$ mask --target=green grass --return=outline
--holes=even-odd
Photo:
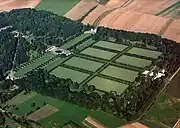
[[[180,113],[180,102],[176,99],[166,94],[161,95],[159,98],[158,98],[154,104],[147,113],[145,119],[150,120],[150,121],[153,120],[160,122],[162,122],[164,124],[170,126],[168,127],[173,127],[173,126],[176,122],[179,117]]]
[[[52,74],[58,77],[63,78],[70,78],[74,81],[77,81],[79,83],[83,81],[83,80],[89,76],[89,74],[87,74],[80,72],[72,70],[67,68],[62,67],[58,67],[51,72],[49,73]]]
[[[113,66],[109,66],[100,73],[106,75],[111,76],[117,78],[118,78],[128,81],[133,82],[138,75],[138,72],[133,71],[121,68],[120,68]]]
[[[71,40],[63,45],[62,44],[61,48],[66,49],[72,46],[77,44],[77,43],[81,41],[87,37],[91,35],[88,33],[84,33],[86,34],[83,34],[77,37],[72,40]]]
[[[121,83],[110,80],[104,78],[98,77],[96,77],[92,79],[88,84],[90,84],[94,85],[97,89],[109,92],[113,90],[114,91],[115,91],[119,94],[123,93],[124,91],[129,85],[128,85]]]
[[[163,53],[156,51],[149,50],[138,48],[133,48],[127,52],[133,54],[134,54],[147,57],[155,58],[155,59],[159,57],[157,56],[159,56]]]
[[[102,63],[97,62],[84,59],[77,57],[72,57],[71,59],[65,62],[65,64],[75,67],[76,67],[84,69],[91,71],[95,71],[103,65]]]
[[[84,54],[97,57],[105,59],[110,59],[117,54],[110,52],[96,49],[92,48],[88,48],[86,49],[80,53]]]
[[[151,61],[149,60],[142,59],[134,57],[124,55],[120,57],[116,60],[116,62],[120,62],[121,63],[130,65],[138,67],[143,68],[147,66],[151,65]]]
[[[103,47],[109,49],[120,51],[122,51],[129,46],[118,44],[112,43],[105,41],[100,41],[95,44],[93,45],[96,46]]]
[[[73,5],[74,6],[81,0],[41,0],[40,4],[35,8],[39,9],[53,12],[54,13],[59,15],[63,15],[67,13],[72,7],[73,9]]]
[[[30,99],[22,104],[18,106],[20,108],[20,112],[19,110],[16,110],[12,111],[18,115],[24,115],[31,110],[32,110],[31,105],[34,101],[36,104],[36,105],[42,107],[43,103],[45,102],[59,109],[59,112],[57,112],[50,116],[41,120],[40,123],[46,127],[44,128],[48,128],[50,127],[48,123],[49,122],[53,120],[53,121],[57,121],[63,124],[71,120],[77,123],[81,123],[81,121],[83,121],[85,117],[90,116],[91,116],[106,126],[110,128],[114,128],[119,126],[125,123],[125,121],[119,119],[113,116],[103,112],[97,111],[93,111],[82,108],[79,107],[79,106],[71,104],[67,102],[52,98],[47,96],[43,96],[39,94],[38,95]]]
[[[25,74],[37,67],[41,65],[42,64],[43,64],[47,61],[51,59],[57,55],[50,53],[46,53],[45,55],[39,58],[30,64],[26,66],[21,69],[18,70],[15,74],[15,76],[20,77],[24,76]]]

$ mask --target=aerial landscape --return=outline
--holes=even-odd
[[[0,0],[0,128],[180,128],[180,0]]]

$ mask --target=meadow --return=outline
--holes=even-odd
[[[35,8],[38,9],[49,11],[59,15],[64,15],[76,5],[80,0],[41,0],[40,4]]]

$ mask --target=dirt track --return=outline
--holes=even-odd
[[[9,11],[13,9],[24,8],[32,8],[36,7],[36,4],[37,6],[40,2],[40,0],[0,0],[0,11]]]

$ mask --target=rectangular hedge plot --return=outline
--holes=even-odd
[[[91,80],[88,84],[94,85],[97,89],[109,92],[113,90],[114,91],[115,91],[119,94],[123,93],[125,90],[129,85],[128,85],[121,83],[106,79],[99,77],[95,77],[95,78]]]
[[[116,78],[120,78],[120,79],[128,81],[133,82],[138,75],[138,72],[133,71],[121,68],[120,68],[113,66],[109,66],[100,73],[108,76],[111,76]]]
[[[69,78],[73,80],[73,81],[77,81],[79,84],[81,82],[89,76],[89,74],[83,73],[76,71],[66,68],[63,67],[59,67],[55,69],[49,74],[52,74],[60,78]]]
[[[81,68],[87,70],[91,71],[95,71],[103,65],[102,63],[97,62],[84,59],[77,57],[72,57],[71,59],[65,62],[65,64],[75,67]]]
[[[103,47],[109,49],[120,51],[123,51],[124,49],[128,47],[128,46],[114,43],[104,41],[100,41],[95,44],[93,45],[96,46]]]
[[[115,61],[118,62],[125,64],[131,65],[136,67],[145,68],[147,66],[151,65],[151,61],[150,60],[140,59],[142,58],[133,57],[124,55],[122,56]]]
[[[110,59],[117,54],[110,52],[102,50],[92,48],[88,48],[86,49],[80,53],[84,54],[97,57],[100,58],[106,59]]]
[[[133,54],[134,54],[147,57],[155,58],[155,59],[159,57],[157,56],[159,56],[163,53],[156,51],[149,50],[138,48],[133,48],[127,52]]]

